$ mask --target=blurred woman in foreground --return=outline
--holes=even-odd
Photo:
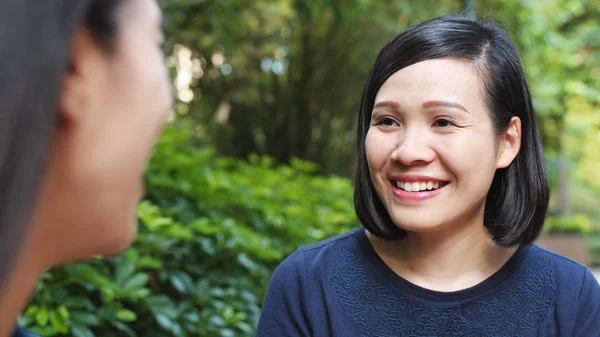
[[[170,87],[162,52],[161,12],[155,0],[0,0],[0,137],[0,337],[6,337],[13,333],[17,317],[27,304],[40,274],[54,265],[86,258],[93,255],[108,255],[120,253],[132,242],[137,228],[135,208],[143,193],[142,176],[153,145],[165,122],[171,103]],[[14,336],[24,335],[18,328]]]
[[[314,245],[299,249],[280,265],[273,276],[265,299],[257,337],[337,336],[341,337],[378,336],[521,336],[587,337],[600,335],[600,288],[589,268],[532,244],[540,233],[548,208],[549,184],[543,149],[526,78],[516,48],[505,32],[493,25],[463,18],[442,17],[420,24],[405,31],[386,45],[378,56],[364,89],[358,128],[358,162],[355,185],[355,208],[363,227]]]

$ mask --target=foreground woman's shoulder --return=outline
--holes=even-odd
[[[39,337],[22,329],[18,326],[17,326],[12,336],[13,337]]]

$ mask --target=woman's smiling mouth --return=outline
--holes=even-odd
[[[404,175],[400,176],[395,176],[391,181],[390,179],[395,196],[401,199],[412,200],[421,200],[430,198],[440,193],[442,189],[450,183],[450,182],[426,176]]]

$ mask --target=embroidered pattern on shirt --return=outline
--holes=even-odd
[[[536,331],[549,312],[556,299],[556,289],[553,278],[550,259],[532,258],[532,263],[517,277],[478,300],[458,305],[448,310],[434,309],[428,304],[408,296],[396,296],[391,289],[371,279],[366,269],[354,251],[343,247],[337,247],[336,262],[328,284],[333,287],[343,311],[362,327],[362,337],[422,337],[437,336],[452,337],[456,336],[471,337],[498,337],[521,336],[526,333]]]

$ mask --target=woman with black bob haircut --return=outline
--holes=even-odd
[[[162,51],[162,14],[155,0],[0,0],[0,138],[0,337],[30,335],[15,326],[18,315],[26,306],[40,274],[55,265],[99,255],[114,255],[126,249],[134,238],[137,228],[135,212],[137,204],[143,194],[143,173],[153,145],[165,123],[171,106],[171,91]]]
[[[600,334],[600,286],[588,268],[533,244],[542,229],[548,207],[549,182],[540,135],[525,74],[516,47],[504,31],[492,24],[456,17],[441,17],[417,25],[400,34],[383,48],[376,60],[364,89],[358,124],[358,159],[354,197],[357,215],[364,227],[298,250],[279,266],[271,279],[258,327],[258,337],[327,336],[494,336],[595,336]]]

